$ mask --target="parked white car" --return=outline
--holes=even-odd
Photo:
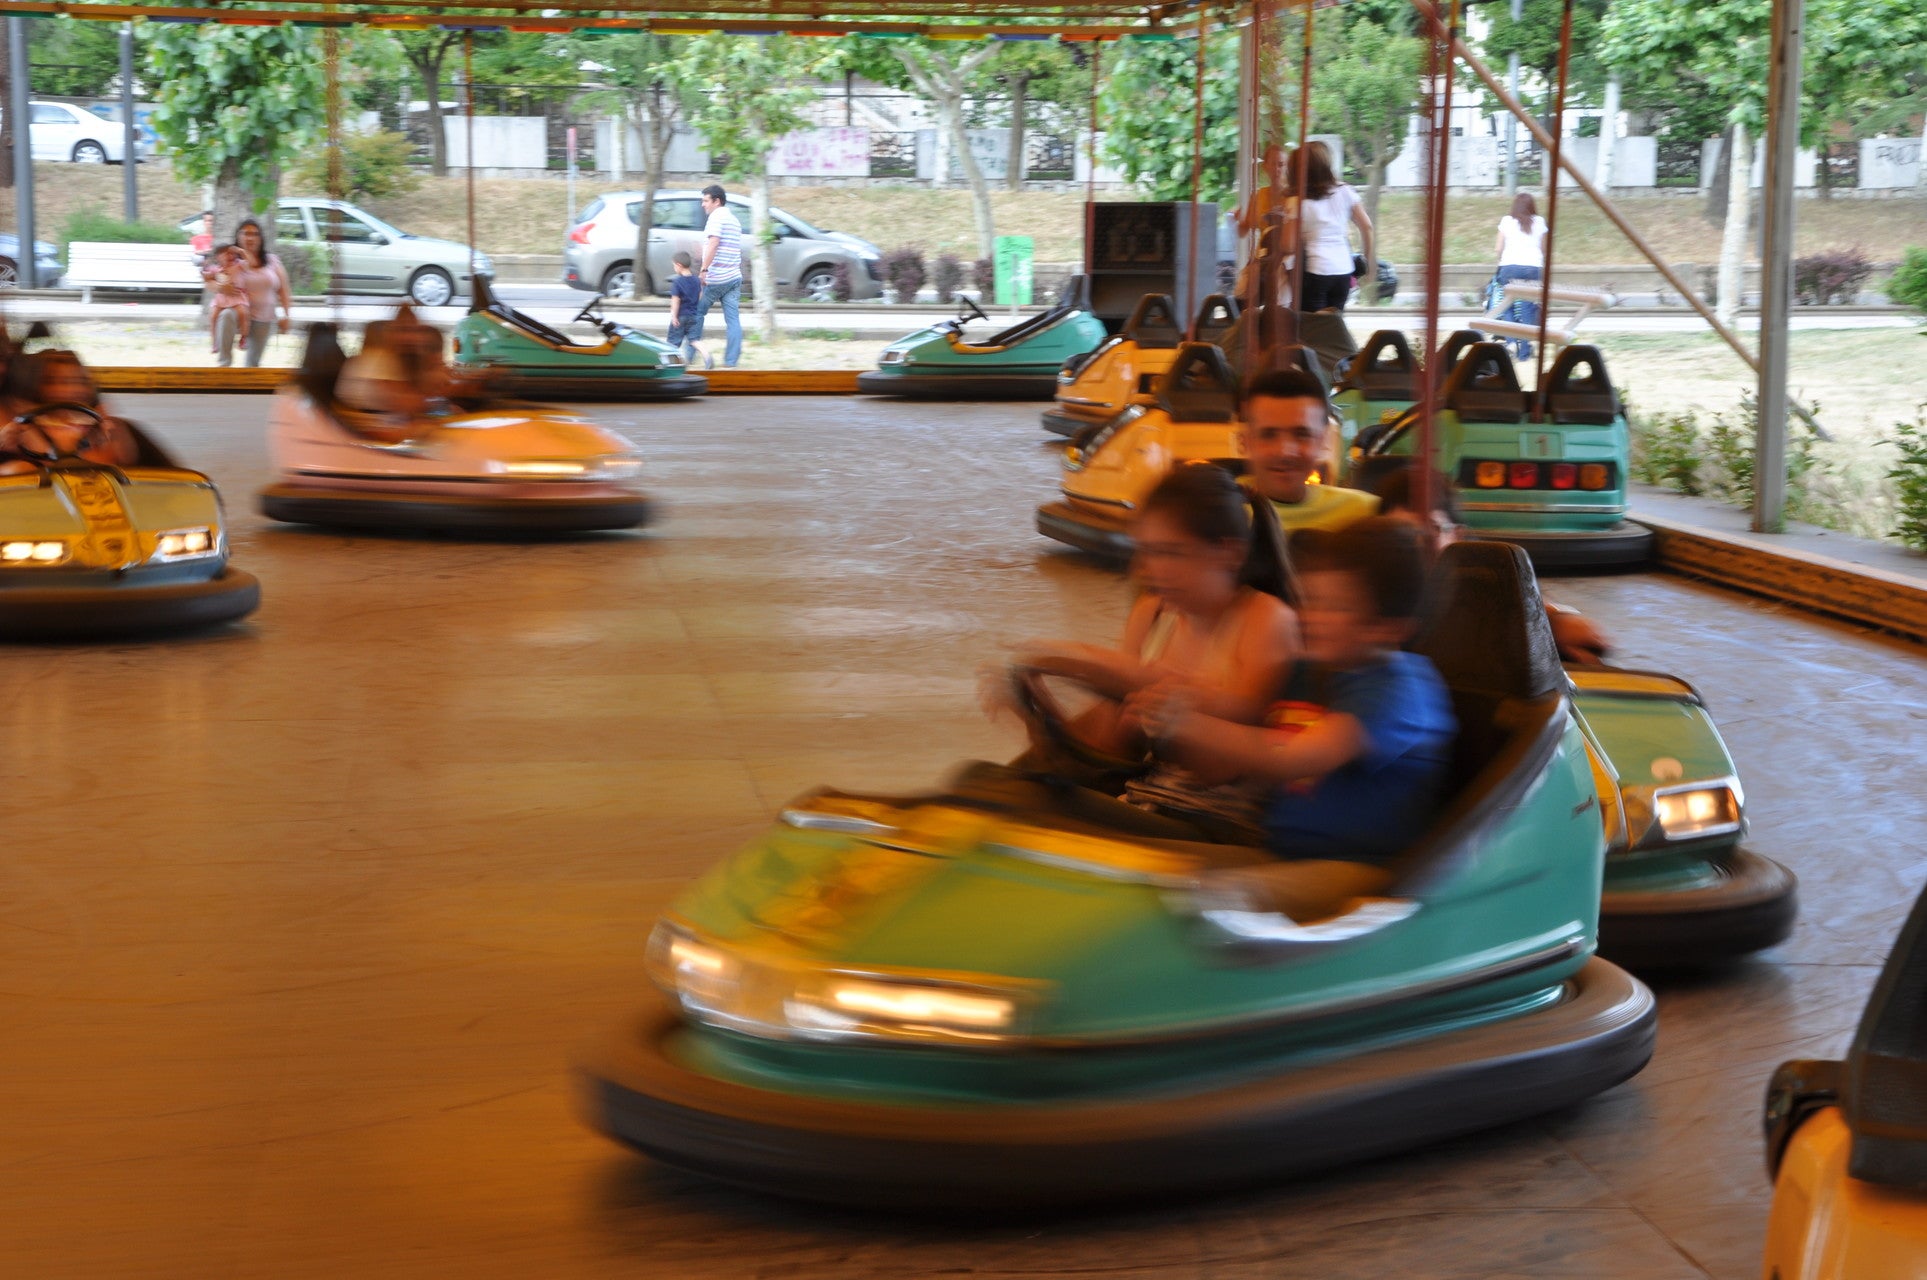
[[[34,100],[29,102],[31,154],[34,160],[91,164],[120,163],[124,158],[123,126],[119,121],[107,119],[80,106],[63,102]],[[136,158],[138,163],[142,145],[137,141]]]

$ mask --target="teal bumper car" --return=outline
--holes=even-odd
[[[911,1210],[1038,1209],[1126,1199],[1159,1199],[1311,1172],[1574,1104],[1637,1073],[1653,1049],[1652,994],[1622,970],[1592,956],[1603,849],[1585,748],[1527,562],[1513,547],[1468,544],[1449,551],[1422,648],[1448,678],[1461,723],[1450,796],[1427,834],[1401,856],[1383,893],[1281,914],[1254,901],[1237,871],[1269,860],[1263,849],[1161,840],[1062,805],[1028,804],[969,770],[940,794],[890,798],[816,791],[790,804],[774,828],[684,892],[653,930],[649,964],[661,994],[582,1063],[585,1107],[592,1124],[662,1163],[737,1184],[806,1199]]]
[[[989,319],[973,299],[960,298],[958,317],[937,323],[894,342],[880,355],[878,368],[858,376],[858,391],[868,394],[914,398],[965,400],[990,399],[1049,399],[1056,390],[1058,373],[1066,361],[1090,351],[1106,338],[1105,325],[1082,305],[1081,278],[1073,279],[1056,305],[974,343],[964,333],[971,321]]]
[[[495,298],[486,278],[477,277],[470,311],[456,326],[452,361],[458,374],[484,380],[489,393],[543,400],[668,400],[700,395],[708,389],[708,379],[688,373],[681,353],[660,340],[606,318],[600,311],[600,295],[583,307],[574,320],[594,324],[602,338],[583,344]]]
[[[1568,669],[1593,765],[1607,843],[1599,938],[1601,953],[1638,971],[1700,967],[1732,961],[1782,941],[1790,932],[1797,914],[1797,881],[1788,868],[1740,846],[1746,829],[1745,794],[1733,762],[1700,694],[1687,682],[1666,674],[1574,665]]]

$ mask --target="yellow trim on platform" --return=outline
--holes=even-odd
[[[294,370],[274,368],[198,368],[113,366],[92,369],[96,384],[105,392],[269,393],[292,378]],[[709,380],[710,394],[759,394],[856,395],[858,370],[788,370],[720,369],[701,374]]]

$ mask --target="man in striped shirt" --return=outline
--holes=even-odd
[[[726,332],[724,363],[725,368],[735,368],[741,355],[742,339],[739,309],[741,287],[742,226],[728,207],[724,187],[712,183],[701,191],[702,206],[707,216],[706,239],[700,276],[703,285],[697,313],[697,327],[700,332],[712,305],[721,303]]]

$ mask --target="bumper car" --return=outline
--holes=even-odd
[[[1172,363],[1184,338],[1184,327],[1177,317],[1173,299],[1165,294],[1148,294],[1141,298],[1121,330],[1084,355],[1067,361],[1054,375],[1054,405],[1042,414],[1042,426],[1058,435],[1073,436],[1083,429],[1106,422],[1149,388]]]
[[[1599,350],[1585,345],[1567,346],[1553,365],[1539,399],[1539,421],[1532,421],[1532,403],[1519,384],[1511,356],[1502,343],[1480,342],[1466,347],[1443,384],[1437,421],[1440,468],[1454,479],[1458,504],[1468,537],[1507,541],[1525,547],[1539,569],[1630,567],[1646,562],[1651,555],[1652,532],[1626,519],[1630,431]],[[1392,457],[1409,457],[1416,442],[1416,412],[1408,412],[1389,425],[1368,426],[1353,446],[1351,465],[1361,475]]]
[[[541,399],[575,399],[621,401],[679,399],[704,393],[709,380],[686,371],[683,354],[656,338],[605,318],[600,311],[600,295],[583,307],[573,321],[591,323],[603,334],[600,342],[576,343],[565,334],[516,310],[494,296],[486,277],[477,277],[469,313],[457,325],[453,346],[454,368],[459,375],[486,378],[491,392]]]
[[[812,1200],[913,1210],[1036,1209],[1200,1193],[1369,1158],[1576,1103],[1637,1073],[1651,1054],[1656,1022],[1651,992],[1592,951],[1602,849],[1586,758],[1528,565],[1514,548],[1469,544],[1449,551],[1431,622],[1419,644],[1447,676],[1461,722],[1450,795],[1429,832],[1399,858],[1383,895],[1302,907],[1300,920],[1255,906],[1223,872],[1268,860],[1262,849],[1163,840],[1018,802],[968,769],[947,791],[904,799],[819,791],[793,801],[772,830],[689,888],[654,927],[648,955],[659,996],[581,1064],[590,1122],[660,1162],[744,1186]]]
[[[1210,343],[1185,343],[1147,394],[1135,394],[1130,403],[1104,421],[1082,429],[1066,449],[1061,499],[1039,508],[1036,517],[1038,532],[1106,560],[1127,560],[1133,550],[1128,530],[1136,508],[1172,467],[1192,463],[1214,463],[1242,469],[1236,412],[1238,387],[1222,351]]]
[[[527,408],[440,415],[420,437],[389,445],[358,436],[307,391],[290,385],[275,394],[269,425],[270,455],[280,479],[259,495],[262,514],[282,522],[367,529],[436,531],[491,536],[562,533],[631,528],[648,522],[651,504],[635,483],[642,464],[634,446],[622,437],[580,417]]]
[[[139,447],[135,462],[119,467],[52,450],[9,458],[19,469],[0,476],[0,640],[64,640],[102,638],[205,627],[240,619],[258,607],[260,585],[252,575],[229,566],[226,523],[220,498],[208,477],[179,465],[135,426],[125,424]],[[100,414],[84,405],[59,404],[32,411],[18,420],[27,427],[52,411],[81,415],[100,427]]]
[[[1788,869],[1739,845],[1745,830],[1744,792],[1728,751],[1697,689],[1671,675],[1574,664],[1568,667],[1575,706],[1587,737],[1607,843],[1599,937],[1600,952],[1637,971],[1695,967],[1726,962],[1776,944],[1790,933],[1797,911],[1797,881]]]
[[[880,355],[878,368],[858,376],[858,391],[868,394],[931,399],[1049,399],[1056,388],[1058,369],[1104,341],[1106,328],[1082,303],[1082,278],[1074,278],[1056,305],[975,343],[966,339],[964,330],[972,320],[989,320],[975,300],[961,298],[958,315],[897,340]]]
[[[1914,907],[1867,1003],[1845,1061],[1794,1060],[1780,1065],[1769,1085],[1763,1115],[1769,1177],[1774,1185],[1762,1273],[1777,1280],[1915,1280],[1927,1272],[1927,1049],[1922,1043],[1922,1009],[1927,1000],[1927,893]]]

